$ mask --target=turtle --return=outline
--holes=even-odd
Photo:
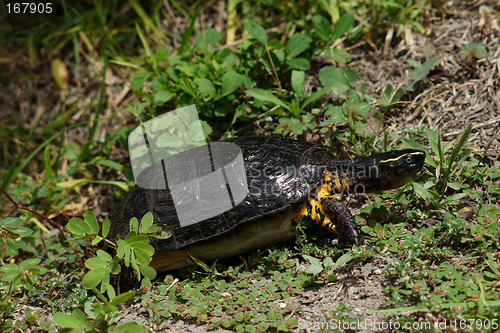
[[[133,216],[139,219],[149,212],[153,213],[154,221],[170,237],[150,238],[149,242],[155,250],[151,266],[159,272],[175,270],[195,264],[194,258],[204,261],[211,261],[235,256],[293,238],[298,224],[302,218],[306,217],[338,237],[340,246],[351,246],[359,243],[359,235],[354,218],[345,204],[345,198],[351,194],[374,193],[397,188],[413,180],[415,176],[423,167],[426,154],[422,151],[413,149],[396,150],[348,160],[335,160],[328,147],[282,137],[266,136],[236,138],[231,141],[241,149],[248,190],[243,200],[228,210],[199,222],[181,226],[168,183],[163,188],[153,189],[136,186],[127,193],[120,204],[110,215],[111,225],[109,237],[116,240],[116,236],[125,237],[129,231],[129,221]],[[157,167],[145,177],[153,183],[165,177]],[[194,155],[198,154],[201,161],[206,157],[194,149]]]

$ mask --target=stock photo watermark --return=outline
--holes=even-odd
[[[187,226],[207,219],[229,210],[239,204],[248,194],[245,169],[241,152],[239,146],[233,143],[225,142],[207,144],[195,105],[191,105],[167,113],[143,123],[131,132],[128,139],[132,169],[137,185],[146,189],[156,189],[160,190],[169,188],[174,202],[180,225]],[[159,174],[163,177],[153,176]]]
[[[386,331],[401,330],[417,332],[422,332],[438,330],[446,330],[450,329],[454,330],[467,331],[478,329],[495,330],[499,328],[499,319],[455,319],[449,320],[445,319],[432,322],[426,321],[420,321],[400,323],[391,319],[386,321],[379,321],[368,318],[359,318],[356,320],[344,321],[336,319],[332,319],[328,321],[315,321],[302,319],[298,319],[298,329],[305,332],[312,332],[328,330],[339,330]]]

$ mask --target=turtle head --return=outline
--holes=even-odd
[[[397,188],[413,180],[415,176],[423,167],[426,155],[422,150],[406,149],[377,154],[355,160],[358,183],[364,186],[366,192],[380,192],[385,190]]]

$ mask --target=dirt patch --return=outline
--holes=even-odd
[[[373,310],[385,308],[385,304],[389,299],[385,293],[385,288],[389,283],[387,275],[382,274],[386,264],[378,258],[373,261],[361,267],[352,268],[352,267],[345,268],[338,275],[339,280],[317,288],[306,290],[297,301],[301,306],[301,310],[296,316],[299,322],[299,329],[314,331],[334,328],[343,325],[349,324],[348,321],[339,320],[336,311],[342,303],[348,310],[343,315],[350,318],[358,318],[360,322],[379,321],[383,321],[383,316],[369,313]],[[365,330],[361,329],[360,332],[365,332],[373,331],[369,329]]]
[[[487,7],[478,7],[456,9],[446,17],[436,21],[426,27],[425,35],[414,32],[408,34],[396,45],[389,49],[368,53],[360,49],[351,53],[356,57],[349,65],[360,74],[359,82],[367,85],[369,94],[373,94],[377,98],[381,98],[388,84],[395,88],[412,86],[412,80],[408,72],[415,69],[410,65],[409,60],[414,60],[422,64],[431,57],[438,59],[439,63],[423,81],[416,85],[414,94],[410,94],[412,99],[395,104],[398,113],[385,115],[392,119],[389,129],[396,133],[401,133],[405,129],[427,124],[430,128],[441,134],[445,140],[450,141],[456,138],[468,124],[472,125],[469,147],[482,152],[489,145],[488,155],[494,158],[498,155],[500,146],[500,135],[499,131],[500,117],[500,49],[497,44],[500,33],[497,19]],[[461,2],[455,5],[460,6]]]

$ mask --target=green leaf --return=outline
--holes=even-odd
[[[311,265],[308,268],[306,273],[315,274],[315,275],[320,273],[323,271],[323,267],[321,261],[317,258],[306,255],[303,255],[303,258],[307,260]]]
[[[194,87],[193,88],[193,83],[187,78],[184,77],[180,79],[178,83],[178,88],[185,92],[191,96],[195,97],[198,96],[198,95]]]
[[[131,266],[135,271],[137,275],[137,280],[140,281],[141,277],[140,269],[136,261],[136,259],[133,253],[134,252],[130,252],[131,256],[130,254],[129,262],[128,266]],[[126,264],[127,266],[127,262],[125,262]]]
[[[416,194],[421,198],[425,200],[430,198],[431,196],[431,195],[428,190],[418,183],[412,183],[413,188]]]
[[[279,123],[280,123],[276,129],[277,133],[280,133],[287,134],[290,132],[292,132],[299,135],[303,134],[304,131],[308,129],[307,125],[303,124],[299,119],[295,118],[291,118],[283,117],[284,118],[279,118]]]
[[[15,270],[11,270],[5,271],[5,272],[1,277],[1,281],[6,282],[12,282],[18,279],[22,274],[22,270],[19,270],[16,265],[16,269]]]
[[[277,108],[275,109],[271,109],[260,115],[259,118],[265,118],[270,116],[279,115],[277,116],[282,116],[286,113],[281,108]]]
[[[5,217],[7,218],[0,219],[0,226],[13,225],[18,225],[21,223],[21,219],[17,217]]]
[[[108,264],[109,263],[104,260],[99,258],[90,258],[85,261],[85,265],[88,269],[93,270],[99,268],[107,268]]]
[[[285,51],[280,49],[274,49],[276,50],[272,50],[270,54],[271,58],[270,60],[273,62],[275,67],[279,67],[281,63],[285,60]]]
[[[348,100],[344,105],[346,109],[351,111],[355,114],[360,116],[363,120],[369,117],[371,109],[371,105],[367,103],[363,102],[356,103],[352,103]]]
[[[135,217],[131,218],[131,219],[129,223],[130,225],[130,231],[132,231],[138,234],[138,225],[139,223],[137,218]],[[130,233],[129,234],[130,236]]]
[[[135,91],[140,91],[144,85],[144,84],[151,74],[149,71],[145,70],[141,70],[141,71],[136,72],[133,76],[130,82],[131,86],[131,89]]]
[[[199,78],[195,79],[195,83],[196,83],[200,92],[209,96],[212,97],[215,95],[216,91],[216,90],[212,82],[212,81],[209,80],[205,78]]]
[[[110,228],[110,224],[111,224],[109,219],[107,218],[103,221],[102,228],[102,235],[105,239],[108,236]]]
[[[310,103],[315,101],[325,96],[329,93],[330,89],[326,88],[320,88],[305,99],[302,105],[302,108],[304,108],[310,104]]]
[[[84,324],[88,322],[86,314],[81,310],[79,309],[74,309],[72,312],[73,317],[78,320],[80,324]]]
[[[477,43],[473,44],[469,44],[465,45],[463,49],[459,52],[460,55],[465,57],[469,56],[473,56],[476,59],[480,59],[487,58],[488,54],[484,45]]]
[[[351,252],[347,252],[339,258],[337,260],[333,266],[332,265],[332,270],[334,270],[346,264],[352,260],[353,258],[354,260],[354,256]]]
[[[358,76],[357,72],[348,69],[338,68],[333,66],[329,66],[321,69],[319,73],[319,78],[321,83],[326,87],[331,87],[335,95],[339,95],[343,93],[349,89],[357,80]]]
[[[326,110],[325,114],[328,118],[321,123],[320,126],[327,126],[333,123],[340,123],[346,121],[347,117],[342,107],[340,106],[332,105]]]
[[[1,272],[5,272],[15,270],[19,269],[17,268],[19,267],[15,264],[6,264],[2,266],[1,265],[0,270]]]
[[[127,239],[126,237],[126,240],[127,244],[132,245],[135,243],[148,243],[148,237],[143,235],[133,235],[133,236]]]
[[[68,230],[72,232],[73,234],[80,235],[89,234],[91,233],[91,229],[89,225],[83,220],[75,217],[70,219],[67,226]]]
[[[214,45],[221,41],[221,40],[223,37],[222,33],[213,28],[209,28],[205,30],[205,39],[207,44],[210,45]]]
[[[24,237],[26,237],[32,234],[33,232],[33,230],[29,228],[16,226],[5,226],[5,229],[14,233],[17,235],[15,238]],[[15,237],[10,237],[13,238]]]
[[[330,38],[331,34],[331,26],[329,21],[324,17],[320,15],[315,15],[312,17],[313,27],[313,28],[318,37],[319,37],[327,42]]]
[[[302,58],[294,58],[286,61],[289,66],[293,69],[304,71],[309,70],[310,68],[310,64],[309,60]]]
[[[91,233],[96,234],[99,232],[99,225],[97,220],[93,212],[86,212],[84,216],[84,218],[85,222],[89,225],[91,232]]]
[[[141,266],[140,270],[142,274],[146,277],[151,280],[155,279],[157,274],[156,270],[150,266]]]
[[[440,59],[434,57],[429,58],[424,64],[418,67],[413,71],[410,71],[409,74],[414,80],[415,81],[419,81],[426,77],[432,69],[433,68],[440,63]]]
[[[294,70],[292,71],[291,80],[292,88],[296,96],[298,97],[300,96],[302,91],[305,78],[305,72],[303,71],[298,71]]]
[[[101,259],[104,260],[109,263],[112,259],[112,256],[108,253],[102,250],[98,250],[97,252],[97,256]]]
[[[441,141],[439,136],[436,132],[431,129],[426,130],[426,135],[429,140],[429,144],[434,154],[438,159],[438,161],[443,162],[444,162],[443,151],[444,153],[444,148]]]
[[[269,41],[267,45],[270,49],[275,49],[271,52],[278,52],[283,54],[283,57],[279,55],[275,55],[281,60],[284,59],[284,54],[282,48],[283,50],[283,45],[280,41],[276,39],[273,39]]]
[[[223,37],[223,35],[218,31],[213,28],[209,28],[204,31],[198,35],[194,43],[194,48],[197,49],[203,50],[205,47],[205,45],[213,45],[218,43]]]
[[[468,196],[468,193],[460,192],[462,193],[458,193],[451,195],[445,199],[444,203],[447,204],[458,204],[460,199],[464,198],[464,197]]]
[[[204,120],[200,120],[201,125],[205,138],[208,138],[212,132],[213,130],[211,126]]]
[[[175,95],[174,93],[168,90],[161,90],[154,93],[153,98],[153,103],[158,106],[164,104],[173,98]]]
[[[268,38],[267,33],[263,27],[261,25],[257,24],[252,24],[246,28],[247,32],[251,35],[256,39],[262,43],[265,44],[268,42]]]
[[[325,269],[329,269],[333,267],[334,263],[332,258],[330,257],[326,257],[325,259],[324,257],[323,263],[323,267],[324,265]]]
[[[156,58],[155,60],[157,65],[167,60],[167,59],[171,53],[170,50],[164,48],[160,48],[155,50],[156,54]]]
[[[26,275],[22,280],[23,285],[27,290],[31,292],[33,288],[34,283],[33,279],[31,275]]]
[[[116,296],[116,292],[112,285],[108,281],[105,285],[106,289],[106,293],[107,293],[109,299],[111,300],[115,298]]]
[[[153,246],[150,245],[147,240],[146,241],[136,242],[130,244],[131,246],[134,250],[139,249],[146,253],[148,256],[152,256],[154,253],[155,252]]]
[[[92,270],[87,273],[82,280],[82,286],[87,289],[90,289],[97,286],[102,280],[106,272],[106,268],[98,268],[93,270]]]
[[[395,90],[392,86],[392,85],[388,84],[384,92],[383,98],[377,101],[377,104],[383,107],[388,107],[392,106],[392,104],[399,102],[399,101],[403,95],[404,96],[406,92],[403,89],[399,88]]]
[[[425,151],[426,150],[424,146],[412,139],[404,138],[401,139],[405,147],[406,148],[413,149],[417,149]]]
[[[130,266],[131,258],[133,255],[132,251],[130,250],[130,246],[128,246],[127,245],[126,250],[124,254],[124,257],[123,257],[125,265],[128,267]]]
[[[285,103],[281,100],[272,94],[270,91],[262,89],[257,88],[253,88],[248,90],[247,91],[247,92],[250,96],[255,98],[256,99],[266,102],[270,102],[276,105],[277,105],[281,106],[290,111],[290,107]]]
[[[121,260],[117,257],[115,257],[109,264],[108,269],[111,274],[115,275],[119,274],[121,270],[121,265],[120,267],[119,260]]]
[[[220,98],[228,95],[238,89],[244,81],[244,76],[239,74],[232,70],[225,73],[222,78],[222,85],[220,94]]]
[[[45,267],[38,266],[36,267],[35,267],[30,270],[34,276],[38,276],[42,275],[46,273],[48,269]]]
[[[125,253],[129,248],[128,244],[123,240],[119,239],[117,242],[117,257],[122,258],[124,257]]]
[[[153,225],[153,222],[154,218],[152,213],[150,212],[148,212],[142,217],[139,229],[139,234],[144,234],[148,233],[149,228]]]
[[[110,279],[110,275],[109,271],[106,270],[101,280],[100,291],[102,293],[103,293],[107,292],[109,284]],[[114,292],[114,289],[113,290]]]
[[[97,235],[92,241],[91,244],[93,246],[97,245],[99,242],[103,240],[103,238],[102,237]]]
[[[343,35],[347,33],[352,29],[354,21],[354,12],[350,11],[351,12],[346,13],[340,17],[338,21],[335,24],[333,31],[333,39],[335,40],[342,37]]]
[[[352,57],[351,56],[348,52],[343,49],[337,48],[329,48],[324,51],[326,56],[331,59],[341,64],[345,64],[349,62],[350,61]]]
[[[160,75],[152,80],[152,84],[151,86],[153,91],[168,90],[170,90],[170,84],[169,79],[168,77],[164,75]]]
[[[152,287],[152,284],[150,279],[146,276],[142,279],[141,284],[141,286],[145,286],[149,288],[148,289]],[[143,266],[146,267],[148,266]],[[141,269],[142,271],[142,268]]]
[[[79,327],[80,323],[80,322],[70,315],[62,312],[58,312],[54,313],[53,318],[54,321],[59,327],[64,328],[75,328]]]
[[[11,230],[14,228],[6,228],[4,233],[3,231],[3,233],[2,237],[4,237],[12,239],[16,239],[20,237],[19,233],[18,235],[14,230]]]
[[[150,255],[148,255],[148,253],[139,248],[134,248],[134,252],[136,260],[142,265],[149,265],[152,259]]]
[[[308,49],[311,43],[312,39],[308,36],[301,33],[295,33],[290,39],[287,45],[289,50],[289,58],[293,58],[305,51],[307,49]]]
[[[144,52],[147,57],[150,58],[152,57],[152,52],[149,44],[143,32],[138,23],[139,22],[134,22],[135,24],[136,31],[138,36],[141,41]],[[141,18],[141,19],[145,21],[144,23],[148,24],[151,28],[157,32],[156,27],[151,21],[151,20],[144,11],[144,10],[136,0],[129,1],[138,14]]]
[[[119,295],[112,299],[110,303],[112,305],[117,305],[125,302],[134,297],[136,292],[133,290],[126,292]]]
[[[23,261],[19,264],[19,267],[22,269],[28,269],[39,264],[41,261],[41,259],[39,258],[33,258],[31,259],[27,259]]]

